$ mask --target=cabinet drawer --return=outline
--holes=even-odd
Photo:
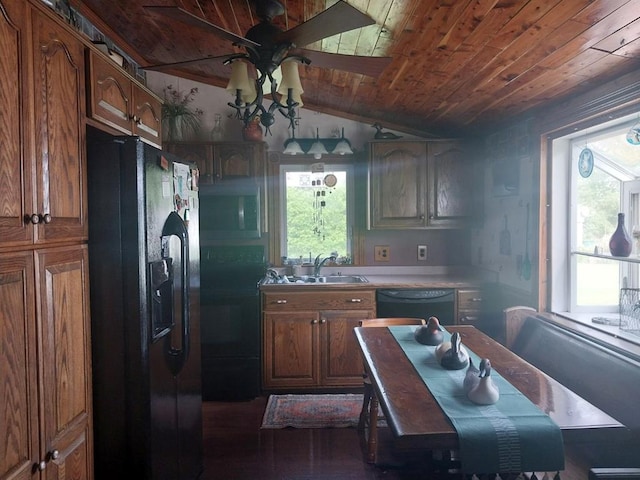
[[[478,310],[474,310],[464,311],[460,310],[458,313],[458,318],[457,325],[475,325],[479,322],[480,318],[480,313]]]
[[[350,290],[339,292],[298,292],[284,291],[280,293],[272,292],[264,292],[262,296],[262,308],[266,311],[308,310],[363,309],[375,308],[375,292],[372,290]]]
[[[458,290],[458,299],[457,303],[459,311],[466,310],[470,310],[477,311],[481,309],[483,300],[482,296],[481,291],[477,289],[471,290]]]

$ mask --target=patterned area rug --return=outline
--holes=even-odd
[[[351,427],[357,426],[363,399],[361,394],[292,394],[288,395],[271,395],[268,400],[265,411],[261,428],[266,429],[277,429],[289,427],[298,428],[328,428]]]

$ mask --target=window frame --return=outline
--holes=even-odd
[[[354,239],[355,201],[355,182],[354,178],[355,174],[354,167],[350,162],[323,161],[324,158],[311,163],[302,161],[294,163],[283,163],[279,165],[279,174],[278,178],[280,206],[279,211],[279,233],[280,243],[279,248],[280,254],[280,258],[286,257],[287,246],[286,197],[286,173],[291,172],[300,172],[309,171],[313,163],[323,163],[326,171],[344,170],[346,173],[346,210],[347,214],[346,223],[346,236],[347,252],[339,252],[341,256],[346,255],[353,259],[354,257]],[[313,252],[314,256],[324,252]]]
[[[579,317],[584,314],[617,313],[617,306],[597,305],[577,306],[577,283],[576,273],[578,256],[589,252],[576,253],[577,247],[577,178],[578,174],[576,150],[584,138],[607,134],[617,130],[629,129],[638,120],[638,112],[612,120],[594,123],[582,129],[573,128],[571,133],[561,132],[554,138],[549,137],[550,147],[549,190],[550,224],[548,251],[551,260],[548,273],[549,283],[548,301],[550,311],[570,317]],[[622,185],[620,202],[621,210],[629,219],[635,214],[636,220],[640,224],[640,178],[633,180],[622,172],[615,172]],[[632,280],[628,286],[638,286],[638,263],[640,259],[621,260],[611,257],[611,261],[620,263],[621,286],[623,283],[622,277],[626,276]],[[631,211],[633,206],[630,197],[630,193],[639,194],[635,198],[635,211]],[[596,167],[603,167],[596,154]],[[610,174],[614,173],[611,168],[605,166],[604,170]],[[608,252],[604,251],[600,256],[608,258]]]
[[[267,187],[269,199],[268,204],[267,222],[269,231],[268,258],[269,263],[274,266],[282,266],[281,227],[281,213],[282,204],[280,178],[280,165],[310,164],[320,161],[326,165],[339,164],[350,165],[352,169],[352,180],[353,184],[351,201],[347,208],[352,208],[352,222],[350,226],[352,264],[341,266],[343,270],[355,266],[362,265],[364,260],[364,254],[362,250],[363,234],[363,220],[365,213],[362,209],[367,202],[363,201],[366,189],[362,182],[366,180],[366,167],[360,155],[357,151],[354,155],[343,156],[331,154],[323,155],[321,160],[315,160],[312,156],[306,155],[295,156],[282,154],[281,152],[271,152],[268,157],[267,168]]]

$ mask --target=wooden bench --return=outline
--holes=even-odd
[[[602,344],[579,335],[553,321],[553,315],[539,313],[529,307],[512,307],[504,310],[505,332],[505,345],[514,352],[629,428],[629,436],[624,441],[595,444],[586,444],[577,451],[568,452],[571,456],[571,462],[587,467],[590,479],[640,479],[640,420],[640,362]]]

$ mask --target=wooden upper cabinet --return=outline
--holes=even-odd
[[[427,214],[426,210],[427,194],[427,144],[423,142],[375,142],[370,144],[369,171],[369,205],[368,228],[373,229],[392,229],[423,228],[427,227]]]
[[[176,155],[185,161],[194,163],[198,166],[199,174],[199,184],[212,184],[214,179],[213,152],[213,145],[209,142],[174,142],[163,145],[167,151]]]
[[[39,216],[36,230],[36,242],[87,239],[88,233],[85,144],[85,97],[84,46],[79,39],[42,13],[33,9],[33,99],[35,147],[36,207],[34,214]]]
[[[463,143],[455,141],[447,141],[439,142],[435,141],[428,144],[428,177],[429,181],[428,222],[430,226],[439,227],[452,227],[463,226],[471,221],[476,212],[477,198],[474,194],[478,180],[484,178],[474,175],[474,163],[470,153]]]
[[[92,118],[121,132],[128,135],[139,135],[145,142],[160,148],[162,144],[161,137],[161,119],[162,101],[152,93],[145,89],[120,68],[102,54],[91,49],[87,49],[87,58],[89,81],[89,113]]]
[[[161,149],[162,143],[162,125],[161,121],[162,115],[162,101],[153,94],[136,83],[132,83],[133,96],[133,102],[132,115],[133,125],[132,134],[140,136],[145,141]]]
[[[25,41],[24,37],[27,3],[21,0],[0,0],[0,50],[2,54],[2,73],[0,77],[0,119],[1,124],[0,135],[0,245],[31,244],[35,228],[26,220],[36,213],[33,199],[32,179],[33,165],[29,148],[27,122],[28,103],[25,89],[28,84],[24,66],[27,65]]]
[[[477,184],[479,178],[474,169],[475,164],[466,147],[460,142],[453,140],[422,142],[375,142],[370,144],[369,171],[369,205],[368,228],[373,229],[400,229],[453,228],[467,226],[479,212],[479,198]]]
[[[264,143],[260,142],[172,142],[164,145],[167,150],[185,160],[195,162],[198,166],[200,173],[200,184],[214,184],[225,181],[238,179],[253,180],[261,184],[264,180],[264,175],[266,148]]]
[[[261,170],[264,166],[263,158],[265,150],[263,143],[253,142],[223,142],[213,144],[214,178],[221,180],[238,179],[236,178],[253,179],[259,178],[263,175]]]
[[[87,239],[86,185],[84,134],[85,97],[84,82],[84,47],[80,40],[38,10],[33,9],[32,43],[25,38],[29,6],[27,1],[2,0],[0,12],[0,44],[5,67],[0,78],[2,118],[0,158],[0,246],[12,246]],[[29,68],[31,64],[32,75],[28,75]],[[32,110],[33,116],[26,115]]]

